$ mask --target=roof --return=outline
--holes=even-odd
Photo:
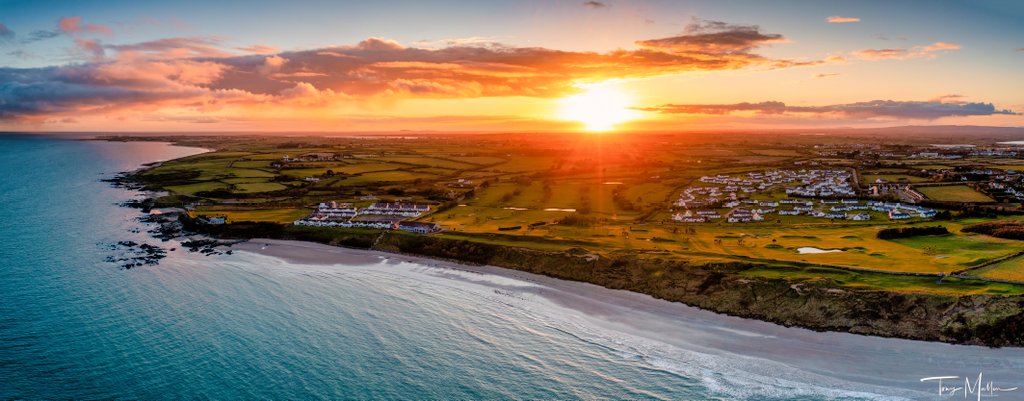
[[[398,223],[400,227],[407,227],[411,228],[413,227],[430,228],[434,228],[439,226],[434,223],[419,222],[407,221],[401,221]]]

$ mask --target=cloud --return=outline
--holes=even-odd
[[[6,53],[6,55],[21,59],[30,59],[35,58],[35,55],[34,55],[23,50],[14,50],[16,51],[11,51]]]
[[[936,43],[923,47],[922,50],[923,52],[928,53],[939,51],[950,50],[957,50],[961,48],[961,46],[956,44],[949,43],[943,42],[934,42]]]
[[[801,115],[822,115],[826,114],[858,118],[886,118],[932,120],[945,117],[1001,115],[1021,115],[1019,113],[1004,109],[1000,110],[990,103],[969,103],[965,102],[947,103],[939,101],[909,101],[875,100],[874,101],[818,106],[788,106],[782,102],[774,101],[755,103],[717,104],[668,104],[639,110],[668,114],[692,114],[721,115],[739,112],[751,112],[770,115],[794,114]]]
[[[853,52],[854,55],[860,58],[869,60],[890,59],[904,59],[909,58],[911,52],[907,49],[903,49],[890,48],[886,49],[864,49]]]
[[[936,42],[929,45],[917,46],[908,49],[904,48],[868,49],[859,50],[852,53],[855,56],[867,60],[880,60],[887,59],[902,60],[926,57],[933,57],[935,53],[961,49],[960,45],[944,42]]]
[[[272,56],[265,57],[263,65],[259,69],[260,74],[268,75],[273,74],[281,69],[282,66],[290,60],[276,55]]]
[[[250,46],[237,48],[239,50],[250,53],[263,54],[275,53],[279,50],[277,47],[266,45],[255,44]]]
[[[427,97],[506,96],[554,97],[576,92],[576,82],[673,74],[687,71],[732,69],[756,66],[778,67],[808,65],[823,61],[772,60],[752,52],[761,42],[781,40],[781,35],[762,34],[754,27],[729,25],[722,23],[707,23],[688,28],[688,33],[672,38],[640,41],[636,50],[621,49],[606,53],[560,51],[538,47],[478,46],[463,43],[437,48],[408,47],[387,39],[369,38],[357,44],[281,53],[275,56],[289,61],[275,66],[273,73],[269,74],[266,57],[246,56],[224,58],[217,60],[231,67],[231,72],[213,85],[217,89],[239,88],[257,93],[274,94],[301,82],[355,96],[394,95],[402,94]]]
[[[905,37],[890,37],[889,35],[883,34],[873,34],[872,37],[879,40],[889,41],[893,40],[900,41],[905,41],[908,39]]]
[[[105,55],[105,51],[102,45],[97,40],[89,39],[76,39],[74,40],[76,47],[90,58],[95,60],[102,59]]]
[[[0,42],[13,41],[15,37],[15,33],[11,30],[4,24],[0,22]]]
[[[835,77],[841,75],[838,73],[820,73],[815,75],[815,78],[828,78]]]
[[[58,22],[58,29],[62,32],[68,34],[91,33],[96,33],[108,35],[112,35],[112,30],[107,26],[95,24],[81,24],[81,16],[62,17]]]
[[[220,39],[216,38],[204,37],[180,37],[178,38],[167,38],[131,44],[117,45],[108,45],[107,48],[122,53],[137,53],[146,57],[168,59],[176,59],[197,57],[208,58],[225,57],[233,54],[219,48]]]
[[[280,94],[283,100],[294,104],[306,106],[321,105],[329,103],[336,100],[338,95],[333,91],[329,89],[324,90],[320,90],[311,84],[304,82],[299,82],[292,87],[281,91]]]
[[[451,38],[435,40],[421,40],[414,42],[417,47],[429,48],[434,49],[447,47],[464,46],[489,47],[503,47],[499,40],[504,37],[496,36],[477,36],[473,37],[467,37]]]
[[[594,1],[592,0],[590,1],[586,1],[582,3],[584,7],[591,9],[601,9],[610,7],[606,3],[598,1]]]
[[[942,95],[934,97],[929,101],[936,102],[940,102],[960,104],[967,103],[959,99],[965,98],[965,96],[957,94],[945,94],[947,95]]]
[[[91,24],[82,25],[81,21],[81,17],[77,16],[67,17],[59,19],[56,28],[51,30],[37,30],[33,31],[19,43],[26,44],[53,38],[63,35],[78,36],[83,33],[97,33],[107,35],[112,35],[112,30],[108,27],[103,25]]]
[[[61,35],[61,32],[57,30],[35,30],[29,34],[27,38],[20,42],[24,44],[53,38]]]
[[[636,41],[637,45],[645,49],[675,54],[706,56],[721,56],[734,55],[749,56],[752,49],[769,44],[783,42],[785,38],[779,34],[768,34],[762,33],[757,25],[738,25],[717,21],[702,20],[688,24],[681,35],[666,38]]]
[[[762,33],[758,27],[705,21],[692,23],[679,36],[639,41],[637,49],[620,49],[604,53],[558,50],[536,47],[454,45],[438,48],[409,47],[389,39],[369,38],[358,43],[274,54],[231,54],[221,49],[217,38],[171,38],[131,44],[107,45],[96,40],[76,38],[77,47],[90,61],[72,65],[23,69],[0,69],[0,119],[33,119],[85,110],[101,110],[223,107],[228,103],[236,105],[300,104],[299,95],[309,104],[324,104],[331,98],[353,102],[407,98],[458,98],[511,96],[556,97],[578,92],[581,83],[676,74],[692,71],[727,70],[754,67],[783,68],[834,62],[837,58],[809,61],[767,58],[754,52],[759,46],[784,41],[783,35]]]
[[[827,22],[832,23],[847,23],[860,22],[861,20],[860,18],[854,17],[832,16],[826,18]]]

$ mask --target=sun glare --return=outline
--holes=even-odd
[[[582,122],[586,131],[599,132],[612,130],[618,124],[630,120],[635,119],[638,113],[631,108],[631,100],[629,96],[614,88],[606,86],[595,86],[588,88],[585,92],[564,98],[560,102],[559,114],[561,119]]]

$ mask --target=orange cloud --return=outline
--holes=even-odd
[[[91,24],[81,25],[81,16],[73,16],[71,17],[67,17],[61,18],[58,22],[58,28],[63,32],[68,34],[89,33],[98,33],[108,35],[112,34],[112,30],[107,26],[95,24]]]
[[[512,96],[555,97],[577,92],[579,83],[683,73],[689,71],[726,70],[753,67],[781,68],[814,65],[843,60],[835,57],[812,61],[770,59],[755,53],[758,47],[786,41],[783,35],[764,33],[756,26],[730,24],[713,21],[695,21],[677,36],[637,41],[637,49],[620,49],[605,53],[556,50],[538,47],[481,46],[459,45],[432,49],[409,47],[388,39],[369,38],[356,44],[267,55],[233,55],[221,49],[217,38],[171,38],[132,44],[101,46],[97,41],[80,43],[81,48],[94,50],[94,62],[66,66],[16,70],[0,68],[0,115],[0,119],[41,118],[84,110],[153,109],[163,108],[218,109],[226,105],[315,104],[376,98],[464,98]],[[115,51],[114,57],[102,57],[103,49]],[[76,19],[67,26],[85,30]]]
[[[961,46],[956,44],[949,43],[943,42],[935,42],[934,44],[923,47],[922,50],[923,52],[927,53],[945,50],[957,50],[961,48]]]
[[[826,18],[827,22],[832,23],[845,23],[860,22],[861,20],[860,18],[854,17],[831,16],[830,16]]]
[[[277,47],[266,45],[255,44],[250,46],[237,48],[239,50],[250,53],[263,54],[275,53],[279,50]]]
[[[898,60],[904,60],[908,59],[934,56],[934,53],[945,51],[961,49],[960,45],[944,42],[936,42],[930,45],[918,46],[909,49],[903,48],[871,49],[864,49],[853,52],[854,55],[862,59],[871,60],[893,59]]]

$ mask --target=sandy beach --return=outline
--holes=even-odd
[[[1001,349],[875,337],[833,332],[820,332],[723,315],[629,291],[608,289],[592,284],[568,281],[491,266],[474,266],[410,256],[292,241],[258,239],[234,245],[234,249],[279,259],[296,264],[345,267],[350,266],[411,276],[415,279],[457,285],[482,285],[493,290],[491,296],[512,306],[584,327],[614,338],[629,338],[630,343],[645,344],[644,348],[690,360],[696,355],[709,360],[716,370],[783,379],[852,392],[865,391],[899,397],[925,398],[919,378],[942,373],[935,370],[966,372],[984,371],[986,376],[1012,383],[1024,366],[1024,350],[1015,348]]]

